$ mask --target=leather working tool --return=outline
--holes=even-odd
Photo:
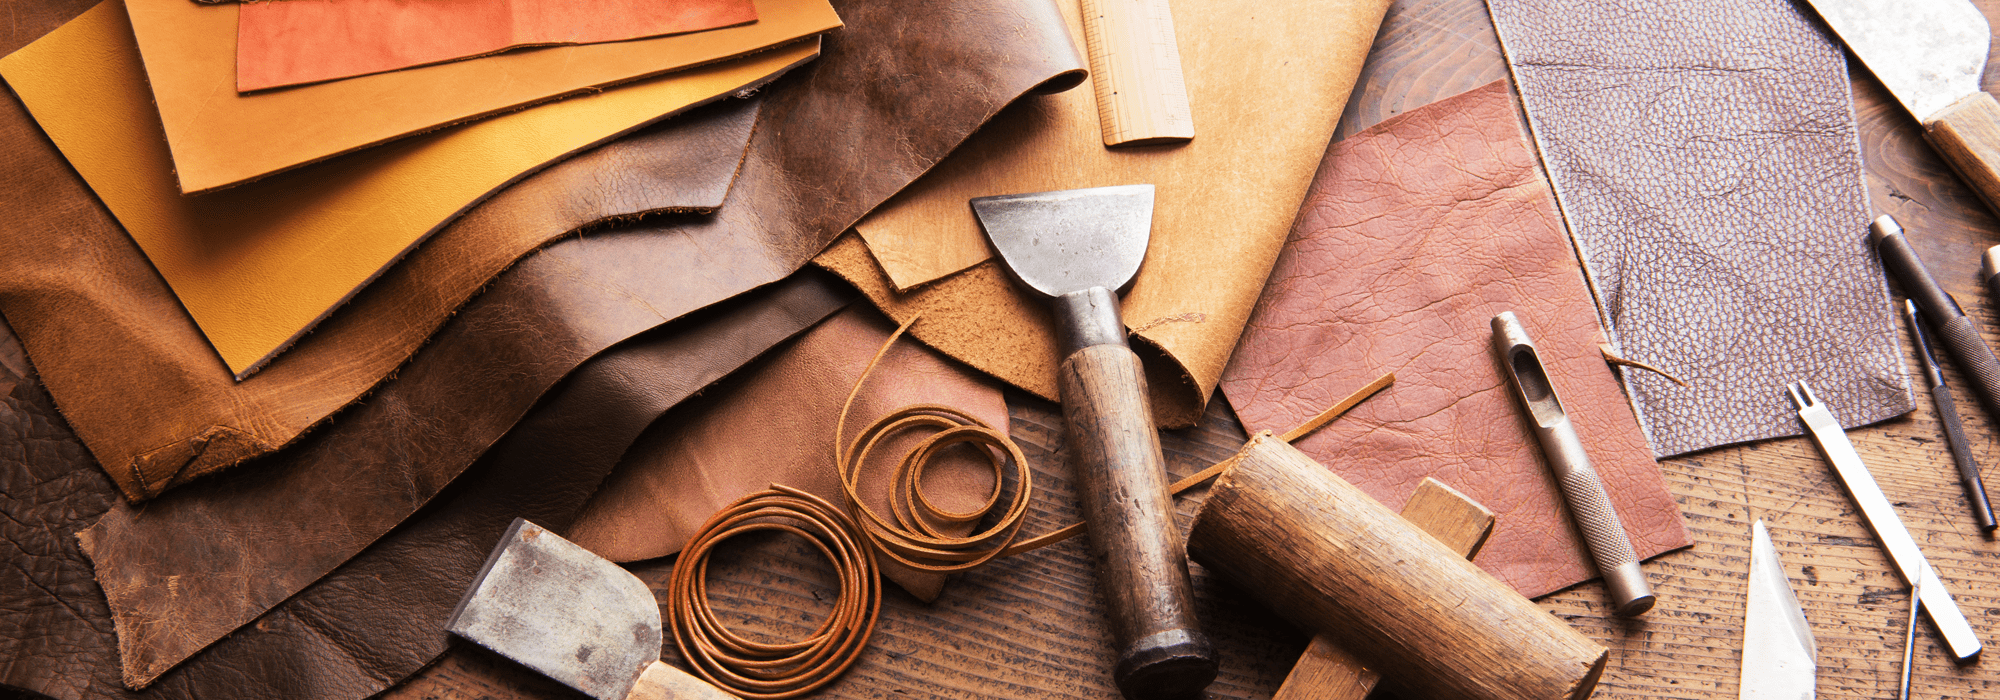
[[[447,630],[599,700],[727,700],[735,697],[659,660],[663,635],[659,607],[649,588],[634,575],[529,521],[516,517],[445,626]]]
[[[1215,678],[1217,654],[1195,619],[1185,554],[1175,536],[1165,470],[1140,361],[1128,346],[1116,291],[1128,287],[1147,253],[1154,200],[1153,185],[1122,186],[976,198],[969,203],[1004,264],[1023,286],[1051,300],[1062,360],[1058,377],[1080,499],[1100,577],[1100,588],[1110,608],[1118,659],[1114,680],[1128,699],[1195,695]]]
[[[1619,616],[1637,616],[1651,609],[1656,601],[1641,565],[1601,479],[1593,466],[1528,333],[1513,312],[1506,310],[1491,319],[1493,350],[1515,395],[1528,416],[1549,467],[1560,484],[1572,521],[1581,531]]]
[[[1109,146],[1162,144],[1186,141],[1194,137],[1193,120],[1169,0],[1081,0],[1085,39],[1104,145]]]
[[[1995,212],[2000,212],[2000,103],[1980,88],[1990,46],[1990,25],[1980,11],[1965,0],[1809,0],[1811,5],[1853,53],[1925,129],[1925,137]]]
[[[1229,461],[1196,516],[1186,545],[1190,557],[1227,578],[1301,628],[1329,638],[1381,675],[1386,686],[1399,696],[1515,700],[1589,697],[1605,667],[1608,651],[1485,572],[1452,549],[1269,432],[1259,432]]]
[[[1844,430],[1803,380],[1787,387],[1788,394],[1823,455],[1834,469],[1860,509],[1867,524],[1882,543],[1899,575],[1908,583],[1922,578],[1925,582],[1923,593],[1928,598],[1923,606],[1942,635],[1951,657],[1956,663],[1965,664],[1976,660],[1983,646],[1953,599],[1949,590],[1943,585],[1848,439]]]
[[[1811,700],[1815,695],[1817,650],[1813,636],[1763,521],[1759,519],[1753,523],[1739,695],[1740,700]]]
[[[1956,410],[1954,396],[1945,379],[1923,328],[1923,315],[1914,302],[1906,300],[1904,306],[1916,347],[1916,353],[1923,365],[1925,378],[1930,390],[1947,445],[1952,456],[1976,520],[1984,533],[1991,534],[1996,528],[1995,519],[1978,466],[1975,462],[1960,418]]]
[[[1381,680],[1380,674],[1369,668],[1351,652],[1341,648],[1335,639],[1326,635],[1315,635],[1271,700],[1364,700]],[[1399,513],[1403,518],[1469,559],[1474,557],[1492,532],[1494,515],[1481,505],[1434,478],[1426,477]]]
[[[1989,292],[1996,298],[2000,298],[2000,246],[1992,246],[1982,255],[1981,278],[1987,287]]]
[[[1979,331],[1953,298],[1938,284],[1903,235],[1903,230],[1893,217],[1883,214],[1870,224],[1870,236],[1880,255],[1884,269],[1898,280],[1905,294],[1932,324],[1943,347],[1972,384],[1992,415],[2000,416],[2000,361],[1981,337]]]
[[[1899,693],[1899,700],[1908,700],[1911,674],[1916,638],[1917,622],[1921,608],[1921,599],[1923,578],[1921,576],[1912,587],[1909,615],[1906,628],[1905,646],[1902,664]]]

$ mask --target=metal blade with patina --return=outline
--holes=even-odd
[[[1815,697],[1816,649],[1812,634],[1764,523],[1761,519],[1754,522],[1739,697],[1743,700],[1809,700]]]
[[[1930,123],[1944,107],[1981,90],[1980,81],[1989,52],[1990,28],[1985,16],[1966,0],[1808,0],[1843,42],[1920,122]]]
[[[1130,283],[1138,271],[1149,243],[1154,201],[1154,185],[1144,184],[974,198],[969,201],[990,240],[1008,267],[1027,287],[1052,298],[1097,287],[1116,292]]]
[[[642,672],[660,656],[663,636],[658,603],[645,584],[624,569],[530,522],[516,518],[446,625],[447,630],[600,700],[622,700],[630,693]]]

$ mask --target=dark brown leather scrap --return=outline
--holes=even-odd
[[[440,374],[422,406],[379,400],[343,413],[328,430],[370,431],[342,426],[378,419],[398,432],[347,447],[300,443],[252,470],[138,506],[120,506],[90,530],[89,550],[119,623],[127,680],[139,686],[307,587],[397,525],[434,495],[505,429],[554,381],[593,353],[681,314],[789,275],[841,231],[934,163],[1004,105],[1031,89],[1081,70],[1059,16],[1045,0],[998,7],[968,1],[957,10],[929,2],[920,13],[899,4],[859,3],[838,8],[849,25],[828,42],[822,58],[771,86],[740,175],[716,215],[664,217],[563,242],[529,258],[458,313],[398,376]],[[312,459],[318,468],[278,470],[275,462]]]
[[[1794,409],[1783,397],[1786,383],[1806,378],[1846,425],[1866,425],[1914,409],[1882,271],[1866,244],[1868,209],[1845,59],[1804,5],[1786,0],[1717,3],[1687,0],[1647,3],[1643,10],[1592,0],[1492,0],[1490,8],[1548,170],[1579,248],[1614,347],[1622,356],[1660,368],[1690,382],[1685,388],[1650,372],[1622,371],[1655,454],[1669,456],[1742,441],[1802,434]]]
[[[639,432],[669,407],[765,349],[846,304],[855,294],[825,275],[807,273],[658,327],[584,363],[468,471],[469,478],[439,494],[421,514],[251,625],[226,638],[142,692],[123,688],[109,614],[75,538],[68,536],[107,507],[122,507],[85,452],[65,433],[71,452],[15,451],[28,459],[0,461],[0,481],[21,497],[4,502],[8,523],[0,528],[29,581],[0,590],[0,607],[26,612],[24,629],[0,628],[0,682],[61,698],[140,697],[167,698],[364,697],[421,668],[446,650],[441,624],[500,534],[517,514],[561,526],[575,513]],[[440,388],[437,374],[404,373],[362,403],[357,413],[370,414],[378,404],[405,413],[405,435],[389,435],[347,419],[301,443],[301,450],[367,457],[368,441],[383,437],[451,443],[456,417],[410,418],[426,391]],[[285,470],[285,464],[194,485],[188,492]],[[63,484],[64,491],[17,487],[18,479]],[[10,415],[0,410],[0,444],[6,441]],[[428,350],[411,367],[423,368]]]

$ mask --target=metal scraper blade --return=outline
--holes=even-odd
[[[1808,0],[1840,38],[1917,120],[1928,125],[1939,111],[1962,98],[1978,92],[1991,41],[1989,24],[1983,14],[1966,0]]]
[[[1761,519],[1754,523],[1739,698],[1743,700],[1810,700],[1816,693],[1816,647],[1810,629],[1765,526]]]
[[[643,582],[622,568],[530,522],[516,518],[448,622],[447,630],[600,700],[623,700],[647,666],[660,658],[662,627],[657,601]]]
[[[996,250],[1013,274],[1034,291],[1054,297],[1099,287],[1116,292],[1127,286],[1137,273],[1149,243],[1154,201],[1154,185],[1144,184],[985,197],[970,199],[970,204]]]

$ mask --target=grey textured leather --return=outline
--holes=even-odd
[[[1806,378],[1846,425],[1859,426],[1910,412],[1914,407],[1881,267],[1866,245],[1867,206],[1849,81],[1842,52],[1789,0],[1706,2],[1695,0],[1491,0],[1489,5],[1535,135],[1615,349],[1625,357],[1664,369],[1691,384],[1684,388],[1648,372],[1623,370],[1624,382],[1657,456],[1670,456],[1743,441],[1801,434],[1781,387]]]

